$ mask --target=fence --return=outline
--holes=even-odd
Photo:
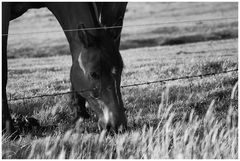
[[[108,29],[121,28],[138,27],[144,27],[155,26],[159,26],[171,24],[189,23],[194,22],[201,22],[212,21],[229,20],[234,19],[238,19],[238,17],[227,17],[223,18],[222,17],[218,18],[204,19],[192,20],[174,21],[159,23],[145,24],[131,25],[117,26],[113,26],[105,27],[107,26],[100,27],[96,27],[80,29],[76,29],[60,30],[43,31],[35,32],[30,32],[26,33],[22,32],[23,33],[18,33],[2,34],[2,36],[13,35],[29,35],[36,34],[51,33],[64,32],[62,31],[67,32],[79,31],[86,30],[91,30]]]
[[[197,75],[189,76],[185,76],[181,77],[173,78],[164,79],[155,81],[146,82],[131,84],[126,85],[122,85],[121,88],[134,87],[144,85],[148,85],[158,83],[163,83],[171,81],[182,80],[186,79],[201,78],[201,79],[205,77],[213,76],[217,75],[222,74],[233,72],[237,72],[238,70],[237,68],[235,69],[224,71],[217,73],[210,73]],[[82,93],[92,91],[92,89],[86,89],[88,90],[74,91],[62,92],[60,93],[46,94],[34,96],[28,97],[11,98],[7,101],[14,101],[30,99],[46,97],[52,96],[56,96],[68,94],[75,93],[75,92]]]
[[[227,17],[225,18],[216,18],[206,19],[192,20],[176,21],[160,23],[146,24],[132,25],[120,26],[100,27],[94,28],[76,29],[62,30],[65,32],[69,32],[81,30],[91,30],[104,29],[115,28],[119,28],[124,27],[122,28],[133,27],[141,27],[154,26],[158,26],[170,24],[198,22],[211,21],[227,20],[232,19],[237,19],[237,17]],[[238,71],[237,67],[236,69],[233,69],[220,72],[216,73],[211,73],[196,75],[191,76],[187,76],[172,78],[165,79],[148,82],[134,83],[135,84],[122,85],[121,88],[134,87],[144,85],[148,85],[158,83],[167,83],[165,82],[180,80],[197,78],[201,78],[223,74],[232,72],[236,72]],[[23,97],[13,98],[10,94],[10,99],[7,100],[9,101],[15,101],[22,100],[39,98],[46,97],[63,95],[72,93],[77,92],[81,93],[91,91],[89,88],[88,90],[76,91],[70,91],[58,93],[49,94],[45,94],[27,97]],[[50,31],[44,31],[36,32],[22,33],[2,34],[2,36],[12,35],[39,34],[46,33],[61,32],[63,31],[59,31],[54,30]],[[231,51],[238,50],[235,48],[231,48],[227,49],[221,49],[211,50],[211,52],[223,51],[224,50],[229,51],[227,50]],[[185,53],[183,54],[194,53],[203,53],[207,51],[184,52],[181,52],[181,51],[177,54]]]

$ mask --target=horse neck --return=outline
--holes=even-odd
[[[94,3],[76,3],[73,2],[69,3],[46,3],[46,7],[53,13],[59,22],[63,30],[76,29],[77,29],[80,24],[85,24],[83,25],[87,28],[92,28],[97,27],[99,26],[97,8]],[[72,39],[76,39],[77,35],[77,31],[73,32],[65,32],[68,41],[72,41]],[[89,30],[90,34],[96,35],[96,30]]]

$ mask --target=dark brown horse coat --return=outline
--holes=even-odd
[[[30,8],[36,8],[47,7],[55,16],[64,30],[76,28],[78,23],[84,23],[85,28],[92,27],[98,27],[99,23],[99,17],[101,17],[101,24],[105,26],[122,26],[127,3],[123,2],[89,3],[60,3],[50,2],[46,3],[34,2],[3,2],[2,5],[2,64],[2,130],[7,132],[8,134],[12,134],[15,130],[13,126],[7,102],[6,90],[7,80],[7,44],[9,21],[10,21],[20,16]],[[79,34],[75,32],[65,32],[66,37],[69,43],[73,61],[74,61],[76,56],[81,52],[81,46],[79,46],[78,39]],[[116,80],[116,90],[118,102],[121,107],[123,106],[120,90],[121,75],[123,64],[120,54],[116,54],[116,60],[115,66],[118,67],[118,76]],[[110,35],[114,38],[115,46],[119,51],[121,28],[117,28],[109,31]],[[78,101],[77,101],[81,108],[81,112],[80,115],[86,116],[85,105],[85,98],[76,93]],[[94,35],[96,31],[88,31]]]

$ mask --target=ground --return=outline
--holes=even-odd
[[[218,159],[227,158],[238,158],[238,130],[237,126],[238,114],[238,94],[237,89],[238,75],[237,71],[211,76],[172,81],[139,86],[121,88],[128,121],[128,130],[122,134],[111,135],[98,131],[96,120],[93,112],[91,120],[79,120],[76,125],[71,123],[75,115],[73,105],[68,94],[31,99],[12,101],[8,102],[13,116],[23,115],[37,119],[43,128],[23,132],[20,140],[12,141],[4,136],[2,142],[2,158],[126,158],[143,158],[147,159],[154,158],[214,158]],[[122,86],[138,83],[203,74],[214,73],[220,73],[238,68],[238,46],[236,37],[232,37],[222,40],[208,40],[203,42],[187,43],[175,45],[165,44],[164,46],[146,47],[139,45],[137,49],[120,50],[125,64],[122,77]],[[69,91],[70,87],[69,77],[71,62],[71,55],[56,54],[50,57],[9,59],[9,78],[7,88],[8,99],[10,99]],[[158,6],[163,11],[159,13],[153,9],[151,3],[144,3],[144,10],[139,13],[142,3],[129,4],[126,19],[126,24],[137,24],[141,22],[150,23],[157,18],[168,16],[174,20],[185,17],[194,19],[211,16],[216,17],[220,16],[227,17],[237,15],[235,3],[186,3],[164,3]],[[215,31],[226,25],[230,34],[237,28],[237,20],[231,26],[227,20],[221,25],[210,27],[210,31]],[[123,42],[135,40],[134,36],[125,36],[132,33],[124,30],[123,35]],[[21,44],[18,40],[10,40],[10,51]],[[55,45],[61,44],[62,36],[52,37],[48,41],[58,40],[53,45],[53,51]],[[201,30],[203,36],[207,34],[201,27],[196,29],[196,25],[189,27],[189,32]],[[142,32],[145,39],[152,36],[144,29],[137,34],[141,37]],[[51,46],[39,42],[42,50],[49,52]],[[185,27],[179,26],[176,32],[186,35]],[[202,12],[197,14],[196,10],[189,10],[189,6],[200,7]],[[31,41],[37,45],[38,37]],[[137,14],[140,18],[132,22]],[[169,34],[177,36],[172,30]],[[39,12],[39,15],[46,14],[45,12]],[[146,11],[151,7],[151,13]],[[38,51],[30,45],[33,51]],[[43,40],[48,39],[42,35]],[[19,55],[24,56],[23,52]],[[185,12],[176,12],[180,10]],[[160,7],[165,5],[166,8]],[[190,11],[194,12],[193,16]],[[130,13],[137,13],[136,15]]]
[[[103,137],[104,133],[99,134],[95,117],[87,121],[81,121],[76,125],[72,123],[74,112],[69,94],[58,96],[46,97],[27,100],[11,101],[9,105],[15,115],[22,115],[36,118],[45,129],[40,132],[23,134],[21,141],[11,141],[7,139],[3,141],[3,158],[54,158],[58,157],[75,158],[124,158],[174,158],[178,157],[191,158],[237,158],[237,127],[233,126],[229,131],[227,118],[236,119],[234,115],[237,113],[237,95],[231,99],[231,93],[238,80],[237,72],[230,73],[207,77],[166,82],[166,84],[154,84],[135,87],[123,88],[122,92],[128,121],[129,131],[120,135]],[[122,51],[125,66],[122,79],[122,85],[126,85],[143,82],[201,74],[216,73],[237,68],[237,40],[205,42],[175,46],[157,47],[133,49]],[[69,91],[70,84],[69,79],[69,72],[71,60],[70,56],[58,56],[54,57],[42,58],[16,59],[9,60],[9,73],[8,92],[9,98],[15,98]],[[175,134],[176,139],[173,145],[175,151],[168,154],[165,144],[172,144],[170,138]],[[189,137],[193,140],[188,142],[184,141],[185,137]],[[183,150],[187,147],[191,149],[179,152],[179,146]],[[224,135],[215,138],[211,135],[220,135],[221,131]],[[169,135],[170,140],[160,141]],[[210,117],[205,113],[211,108]],[[192,136],[192,130],[196,131],[196,136]],[[205,145],[211,139],[216,141]],[[204,119],[210,124],[205,126]],[[189,121],[193,112],[193,121]],[[151,146],[149,152],[147,146]],[[187,154],[191,151],[192,155]]]

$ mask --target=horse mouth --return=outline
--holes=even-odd
[[[117,106],[112,105],[107,105],[100,99],[96,99],[90,98],[92,99],[88,99],[88,103],[87,106],[93,110],[96,114],[98,117],[98,126],[100,130],[106,129],[108,131],[112,130],[116,132],[120,129],[126,129],[127,125],[126,117],[124,111],[121,112]]]

